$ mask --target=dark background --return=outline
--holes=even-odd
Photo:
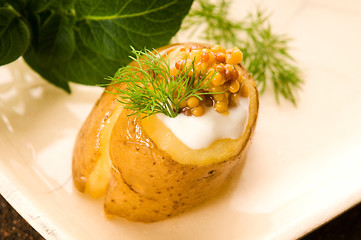
[[[330,222],[300,239],[303,240],[325,240],[323,239],[331,240],[335,239],[356,240],[361,239],[361,203]],[[34,240],[43,239],[15,210],[8,204],[4,198],[0,194],[0,240]]]

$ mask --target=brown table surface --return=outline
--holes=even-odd
[[[361,203],[325,225],[305,236],[302,240],[323,240],[325,239],[330,240],[335,239],[356,240],[361,239]],[[0,240],[27,240],[44,239],[7,203],[7,202],[0,194]]]

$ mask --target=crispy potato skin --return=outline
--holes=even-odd
[[[110,180],[105,198],[104,209],[107,214],[121,216],[133,221],[150,222],[162,220],[181,213],[201,203],[215,195],[227,182],[230,177],[244,162],[250,142],[255,129],[259,104],[258,99],[258,94],[255,83],[245,69],[240,65],[246,76],[248,89],[250,90],[251,102],[250,114],[247,127],[242,137],[242,148],[236,156],[223,162],[200,166],[196,165],[178,163],[172,159],[170,155],[158,148],[142,127],[141,121],[133,117],[128,117],[129,110],[123,110],[116,121],[110,137],[109,146],[109,152],[111,163],[111,170]],[[99,158],[100,150],[99,137],[102,133],[103,126],[110,114],[117,108],[122,107],[116,99],[116,95],[105,92],[95,106],[78,134],[73,155],[73,180],[78,190],[84,193],[89,176],[92,172]],[[180,44],[176,44],[157,49],[161,53],[171,51]],[[107,91],[115,91],[113,87],[108,87]]]

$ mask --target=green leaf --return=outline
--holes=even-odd
[[[26,50],[29,44],[30,40],[30,32],[28,27],[23,20],[16,15],[13,11],[7,8],[0,8],[0,66],[11,62],[15,60],[23,54]]]
[[[116,61],[109,59],[107,59],[88,48],[84,45],[79,37],[75,33],[75,40],[77,48],[75,50],[71,58],[64,63],[56,66],[44,67],[42,63],[36,55],[33,48],[26,52],[24,58],[27,63],[45,79],[68,92],[71,92],[68,83],[70,81],[88,85],[94,85],[104,83],[106,82],[105,77],[114,74],[120,65],[126,64],[126,62]]]
[[[41,20],[41,15],[44,13],[37,14],[29,13],[27,17],[27,22],[31,31],[31,45],[35,46],[35,48],[37,48],[39,40],[39,31]]]
[[[94,85],[107,83],[106,77],[113,76],[118,68],[130,62],[131,46],[141,49],[145,47],[149,49],[156,48],[167,44],[180,27],[181,22],[191,6],[192,0],[178,0],[169,2],[165,0],[158,0],[151,2],[138,0],[120,1],[110,0],[106,1],[84,0],[78,0],[74,6],[78,19],[73,27],[74,31],[75,47],[71,56],[68,60],[69,52],[63,55],[61,51],[53,51],[52,58],[46,55],[52,51],[43,49],[53,49],[56,38],[50,36],[58,32],[53,29],[59,29],[59,24],[50,24],[50,22],[60,23],[60,21],[46,19],[39,32],[39,45],[34,44],[25,54],[24,58],[27,63],[44,78],[58,87],[70,92],[68,81],[89,85]],[[70,27],[67,23],[64,32],[68,35]],[[47,34],[42,37],[43,32],[48,28]],[[47,35],[50,41],[45,41]],[[68,12],[60,11],[64,14]],[[59,56],[61,60],[56,60]],[[42,42],[46,45],[40,44]]]
[[[25,7],[28,1],[26,0],[8,0],[4,1],[6,2],[12,6],[17,12],[21,12]],[[1,5],[1,0],[0,3]]]
[[[24,59],[31,68],[33,69],[45,79],[56,86],[61,88],[70,93],[70,88],[68,82],[69,80],[57,73],[56,69],[54,69],[54,67],[47,68],[43,66],[42,62],[37,56],[35,52],[33,47],[32,47],[28,49],[28,51],[23,55]]]
[[[75,5],[76,0],[62,0],[62,8],[66,10],[69,10],[74,8],[74,3]]]
[[[80,32],[80,36],[86,46],[104,56],[113,59],[120,59],[124,61],[128,58],[130,45],[137,49],[149,48],[156,48],[167,44],[172,36],[178,31],[182,20],[189,10],[193,0],[174,0],[170,1],[166,0],[144,1],[137,0],[119,1],[114,0],[104,1],[100,1],[78,0],[75,6],[75,10],[80,20],[76,25]]]
[[[62,10],[70,10],[74,8],[74,3],[75,5],[76,0],[55,0],[57,1],[52,1],[51,6],[50,4],[49,8],[57,10],[61,9]]]
[[[37,57],[42,63],[43,67],[49,67],[53,65],[57,65],[61,64],[70,59],[75,49],[75,45],[74,34],[72,27],[73,20],[71,16],[63,15],[59,13],[55,13],[48,18],[39,31],[39,36],[37,46],[35,53]]]
[[[41,12],[47,9],[54,1],[55,0],[31,0],[29,3],[29,7],[32,12],[37,13]]]
[[[56,10],[60,9],[64,10],[68,10],[73,9],[75,1],[77,0],[30,0],[29,7],[30,5],[30,10],[34,13],[38,13],[51,9]],[[21,0],[17,0],[19,1]]]

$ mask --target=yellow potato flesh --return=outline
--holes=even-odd
[[[204,165],[221,162],[226,160],[236,155],[240,150],[242,146],[240,138],[238,139],[221,139],[215,142],[210,146],[206,148],[200,149],[192,149],[188,147],[182,142],[172,133],[170,129],[165,126],[157,117],[153,116],[149,117],[149,119],[143,118],[142,125],[145,131],[158,147],[166,152],[177,162],[184,164]]]
[[[85,188],[85,193],[87,193],[94,198],[97,198],[105,194],[107,189],[110,178],[110,172],[111,162],[109,154],[109,139],[115,123],[119,116],[123,108],[119,107],[114,109],[114,111],[106,121],[105,123],[102,123],[102,131],[100,131],[98,139],[100,147],[101,145],[100,151],[100,155],[98,160],[93,170],[90,174]]]

